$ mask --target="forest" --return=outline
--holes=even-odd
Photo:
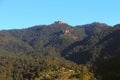
[[[104,23],[95,22],[90,24],[80,25],[76,26],[72,26],[66,23],[59,21],[55,21],[54,23],[47,25],[38,25],[23,29],[1,30],[0,33],[0,80],[119,80],[120,78],[120,58],[119,60],[120,52],[120,24],[114,25],[115,26],[110,26]]]

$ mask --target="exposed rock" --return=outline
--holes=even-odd
[[[64,22],[60,21],[55,21],[54,24],[66,24]]]

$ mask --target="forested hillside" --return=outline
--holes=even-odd
[[[57,21],[53,23],[48,25],[38,25],[28,28],[24,29],[4,30],[0,31],[0,79],[3,80],[119,80],[120,78],[120,71],[119,66],[120,68],[120,62],[119,58],[120,54],[120,37],[119,39],[120,33],[120,26],[119,24],[112,27],[104,23],[95,22],[90,24],[74,26],[72,26],[66,23],[59,21]]]

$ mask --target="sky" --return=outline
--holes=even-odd
[[[120,0],[0,0],[0,30],[7,29],[20,29],[30,27],[35,25],[50,24],[54,22],[55,21],[62,21],[74,26],[77,25],[81,25],[90,23],[95,22],[100,22],[105,23],[109,25],[114,25],[120,23]]]

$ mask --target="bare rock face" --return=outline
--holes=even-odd
[[[60,21],[56,21],[53,23],[58,24],[66,24],[64,22]]]
[[[66,29],[62,31],[64,32],[62,33],[66,34],[70,34],[70,30],[68,29]]]

